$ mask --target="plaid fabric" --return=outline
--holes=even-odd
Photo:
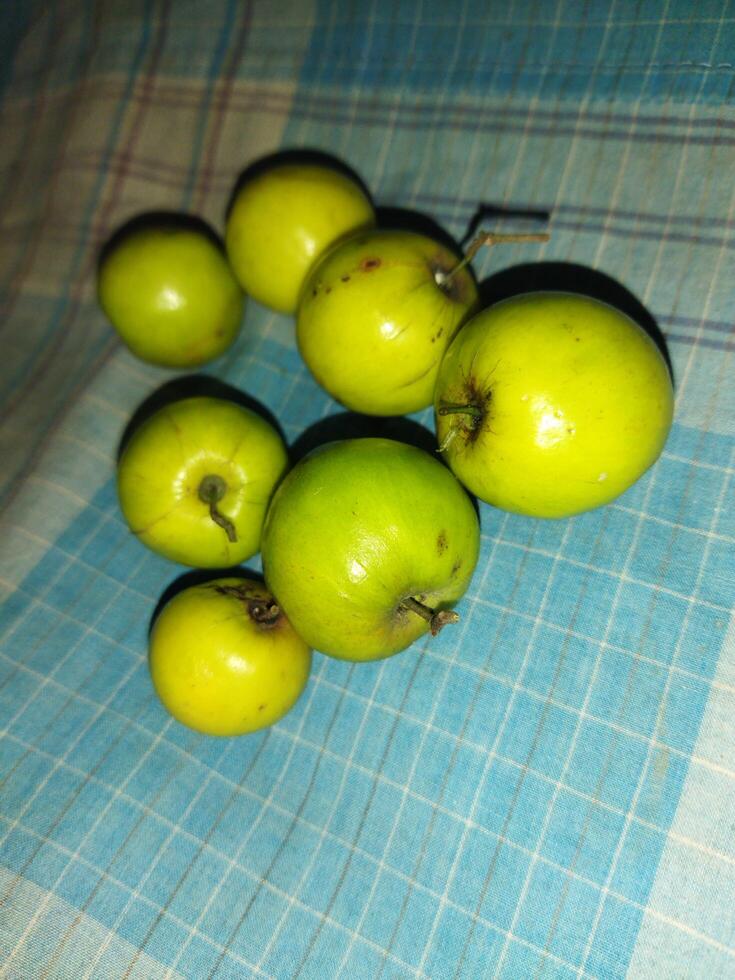
[[[0,221],[3,616],[0,652],[0,977],[7,978],[431,977],[735,977],[735,569],[733,323],[735,5],[729,0],[501,2],[137,0],[97,3],[9,3],[0,149]],[[458,626],[384,663],[354,666],[318,656],[308,689],[294,712],[267,733],[238,740],[204,739],[170,720],[152,693],[146,666],[146,630],[156,598],[180,570],[146,551],[123,527],[114,495],[114,454],[122,429],[135,406],[169,375],[139,363],[120,348],[94,300],[97,247],[121,221],[142,210],[170,208],[199,212],[221,230],[224,205],[239,169],[263,152],[294,145],[324,148],[358,168],[381,204],[423,209],[460,235],[481,200],[502,207],[551,211],[549,245],[512,246],[480,259],[483,273],[541,258],[586,263],[620,280],[647,305],[666,334],[676,377],[677,419],[660,463],[617,503],[571,521],[539,522],[482,508],[483,553]],[[292,322],[250,303],[240,341],[210,369],[258,398],[277,415],[289,439],[338,408],[314,385],[294,349]]]

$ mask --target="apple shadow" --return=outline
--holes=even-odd
[[[274,152],[258,158],[243,169],[237,177],[225,209],[225,223],[229,217],[232,207],[237,196],[246,184],[265,173],[282,165],[314,165],[328,168],[345,176],[358,185],[368,199],[372,202],[373,198],[367,185],[360,175],[350,166],[339,158],[318,149],[307,147],[303,148],[290,148]]]
[[[158,600],[151,615],[148,630],[149,637],[155,623],[163,609],[175,596],[188,588],[206,583],[222,577],[246,579],[250,579],[263,583],[263,578],[262,574],[238,566],[234,567],[201,569],[193,569],[180,575],[165,588]]]
[[[402,416],[383,417],[362,415],[357,413],[345,411],[328,417],[313,424],[304,431],[290,447],[290,457],[294,465],[318,448],[333,442],[349,439],[366,438],[385,438],[413,446],[426,452],[443,465],[447,465],[438,448],[435,434],[419,423],[412,419]],[[477,499],[463,487],[480,521],[480,511]]]
[[[121,437],[117,452],[118,462],[130,439],[140,426],[157,412],[180,400],[193,397],[207,397],[227,400],[246,408],[258,415],[271,425],[286,445],[286,437],[277,419],[269,409],[251,396],[219,379],[209,375],[188,375],[175,378],[156,389],[137,408],[128,422]]]
[[[634,294],[616,279],[595,269],[580,264],[558,261],[545,261],[522,264],[508,268],[492,275],[480,282],[481,307],[485,308],[520,294],[541,291],[578,293],[601,301],[621,311],[637,323],[655,342],[665,360],[673,383],[674,377],[673,367],[664,335],[652,314]]]
[[[396,230],[413,232],[433,239],[458,255],[462,255],[461,244],[434,219],[423,212],[392,206],[380,206],[375,209],[378,226],[382,230]]]
[[[158,230],[171,231],[188,231],[204,236],[224,257],[225,253],[223,242],[212,227],[200,217],[181,212],[162,210],[142,212],[131,218],[115,230],[99,249],[97,264],[98,271],[110,253],[128,237],[139,232]]]
[[[432,455],[436,454],[437,445],[435,435],[417,421],[404,417],[387,417],[371,416],[345,411],[320,420],[307,428],[295,441],[290,448],[290,457],[294,464],[319,447],[338,441],[361,438],[385,438],[409,444],[421,449]]]
[[[489,223],[508,220],[513,221],[513,231],[522,232],[529,232],[538,230],[539,225],[547,226],[551,218],[551,212],[544,209],[510,207],[487,202],[481,202],[474,213],[460,242],[464,248],[478,233],[483,225]]]

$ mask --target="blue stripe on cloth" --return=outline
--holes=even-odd
[[[247,963],[275,976],[331,976],[359,961],[376,970],[386,950],[388,969],[439,977],[489,974],[499,965],[507,977],[527,976],[529,968],[571,977],[587,954],[587,970],[601,977],[623,977],[679,796],[721,647],[735,580],[731,548],[713,532],[728,473],[718,462],[735,440],[676,426],[662,461],[619,504],[567,522],[539,522],[483,509],[482,571],[460,609],[465,625],[388,662],[359,667],[319,658],[305,698],[275,730],[250,740],[204,740],[168,719],[152,693],[144,658],[150,610],[177,568],[144,550],[121,523],[111,481],[66,529],[8,602],[0,660],[0,709],[8,719],[0,858],[6,867],[65,898],[164,963],[197,980],[213,968],[248,975]],[[227,376],[275,411],[291,439],[332,408],[292,349],[259,335],[248,356],[228,361]],[[584,955],[593,921],[595,938]]]
[[[441,89],[465,93],[531,95],[543,90],[544,100],[589,98],[723,104],[732,97],[735,75],[735,9],[731,1],[692,5],[689,0],[640,4],[629,2],[616,5],[613,19],[608,0],[559,7],[531,0],[509,5],[499,0],[471,0],[460,5],[428,0],[417,10],[414,2],[349,6],[334,0],[318,0],[316,23],[335,21],[332,31],[313,31],[301,82],[384,90],[408,84],[414,91],[435,92]],[[457,31],[458,57],[451,57]]]

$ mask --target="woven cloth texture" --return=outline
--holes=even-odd
[[[298,978],[735,978],[735,360],[735,67],[735,5],[729,0],[556,0],[393,0],[142,0],[13,2],[3,7],[0,131],[1,530],[0,731],[0,976],[6,980]],[[474,263],[480,276],[536,260],[584,264],[620,282],[646,306],[666,336],[676,382],[676,419],[662,458],[641,481],[611,506],[567,521],[538,521],[481,507],[482,553],[457,625],[387,661],[353,666],[317,655],[307,690],[292,714],[263,734],[227,740],[202,737],[171,720],[153,694],[146,661],[148,621],[160,593],[184,570],[144,549],[121,521],[114,485],[115,451],[131,412],[172,373],[142,365],[120,346],[96,303],[94,275],[99,247],[124,220],[145,210],[172,209],[200,214],[221,233],[226,203],[238,173],[261,154],[293,147],[326,150],[358,170],[380,205],[419,209],[461,237],[480,202],[493,205],[499,230],[519,227],[504,212],[548,212],[551,241],[492,250]],[[249,302],[239,341],[206,371],[245,390],[275,414],[289,440],[339,409],[313,381],[294,348],[293,321]]]

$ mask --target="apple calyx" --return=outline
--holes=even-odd
[[[434,277],[437,285],[445,291],[450,290],[454,277],[469,264],[480,249],[485,246],[490,247],[502,243],[548,242],[550,237],[548,233],[497,233],[485,231],[481,231],[468,247],[465,256],[450,271],[435,270]]]
[[[215,474],[210,474],[203,477],[198,488],[199,499],[204,503],[209,505],[209,514],[214,523],[223,529],[231,543],[237,543],[237,534],[234,524],[218,510],[217,504],[226,493],[227,485],[223,478]]]
[[[277,603],[271,598],[250,598],[247,603],[248,612],[252,620],[261,627],[268,628],[275,626],[281,616],[281,610]]]
[[[430,624],[430,629],[432,636],[436,636],[445,625],[459,621],[459,616],[454,610],[434,610],[413,597],[407,597],[399,604],[405,609],[415,613]]]

